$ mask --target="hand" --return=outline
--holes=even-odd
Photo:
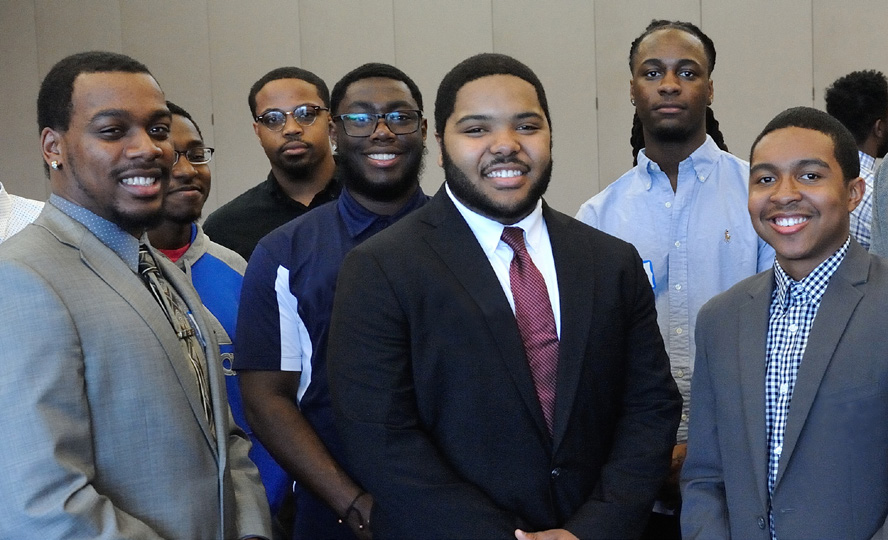
[[[515,535],[517,540],[579,540],[576,536],[564,529],[553,529],[535,532],[527,532],[517,529]]]
[[[371,512],[374,501],[372,495],[365,493],[355,501],[354,506],[355,510],[350,513],[346,522],[349,527],[359,540],[372,540],[372,533],[370,519]],[[360,521],[358,515],[359,513],[364,522]],[[363,528],[359,527],[363,523]]]
[[[672,508],[677,508],[680,503],[680,487],[679,483],[681,470],[686,457],[687,447],[687,443],[679,443],[673,448],[672,459],[669,474],[664,483],[658,496],[658,499]]]

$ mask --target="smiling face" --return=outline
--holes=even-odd
[[[713,88],[708,71],[708,62],[703,44],[698,38],[687,32],[672,27],[650,33],[638,46],[630,86],[630,95],[636,105],[636,111],[642,123],[646,141],[658,140],[665,142],[692,142],[699,146],[705,138],[706,109],[712,99]]]
[[[254,120],[253,127],[278,180],[313,180],[312,175],[325,160],[332,160],[330,141],[332,122],[328,111],[318,111],[318,115],[313,124],[309,126],[301,126],[291,115],[287,115],[282,131],[272,131]],[[299,79],[286,78],[273,80],[267,83],[256,95],[256,112],[259,117],[270,110],[290,112],[303,105],[325,107],[315,85]]]
[[[846,182],[835,156],[834,143],[828,135],[815,130],[796,127],[787,127],[770,132],[759,140],[752,153],[748,207],[753,225],[759,235],[775,249],[780,266],[795,280],[801,280],[843,245],[849,234],[849,214],[859,203],[865,188],[861,177]]]
[[[549,126],[533,85],[513,75],[493,75],[480,78],[467,83],[457,92],[453,110],[444,127],[443,137],[437,138],[443,152],[439,163],[444,167],[446,180],[455,197],[473,211],[504,224],[513,224],[527,216],[534,208],[547,187],[551,172],[551,135]]]
[[[53,192],[120,226],[135,237],[159,219],[163,197],[168,185],[174,155],[169,137],[171,118],[162,92],[153,77],[144,73],[101,72],[81,74],[75,79],[71,101],[71,119],[67,130],[61,133],[46,127],[40,135],[45,161],[58,160],[63,166],[51,175]]]
[[[182,224],[191,223],[199,218],[210,191],[211,183],[211,176],[209,164],[194,165],[190,163],[184,155],[180,155],[178,160],[172,168],[171,182],[165,198],[163,214],[165,219]],[[175,150],[183,153],[192,148],[205,146],[194,124],[183,116],[174,114],[172,118],[171,133],[171,139]]]
[[[375,130],[367,137],[349,136],[339,120],[334,124],[340,164],[345,173],[343,179],[350,189],[372,199],[386,201],[398,198],[417,186],[422,165],[426,132],[426,120],[422,119],[419,128],[411,134],[395,135],[383,121],[377,121]],[[420,109],[407,86],[403,81],[379,77],[372,77],[355,81],[349,85],[335,115],[362,113],[385,113]]]

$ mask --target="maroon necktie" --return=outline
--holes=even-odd
[[[556,391],[556,380],[559,348],[559,344],[552,307],[544,278],[533,262],[526,248],[522,229],[515,227],[505,227],[501,238],[514,252],[509,271],[510,283],[515,305],[515,316],[533,378],[536,391],[550,435],[553,431],[553,420]]]

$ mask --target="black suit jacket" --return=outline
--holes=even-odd
[[[353,250],[346,258],[340,274],[332,318],[328,361],[335,412],[351,470],[377,500],[371,522],[377,538],[513,538],[516,526],[531,531],[563,527],[582,538],[613,538],[638,536],[669,464],[681,404],[657,325],[653,294],[636,251],[628,244],[543,206],[558,277],[562,322],[553,438],[548,435],[513,312],[488,260],[465,221],[443,189],[427,205]]]

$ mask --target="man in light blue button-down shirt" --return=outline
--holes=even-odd
[[[716,59],[713,42],[694,25],[682,22],[654,21],[632,45],[630,52],[631,83],[630,95],[640,122],[644,143],[635,167],[580,207],[577,219],[632,243],[639,252],[655,293],[658,321],[671,361],[672,373],[685,400],[674,454],[671,497],[665,497],[656,510],[675,514],[678,505],[677,478],[684,457],[694,353],[694,328],[698,310],[707,300],[742,279],[772,266],[774,251],[757,237],[747,213],[748,163],[724,151],[707,132],[707,107],[712,103],[713,87],[710,77]],[[678,519],[672,519],[668,529],[678,537]],[[708,122],[718,140],[722,139],[713,118]],[[662,529],[654,536],[662,537]]]

